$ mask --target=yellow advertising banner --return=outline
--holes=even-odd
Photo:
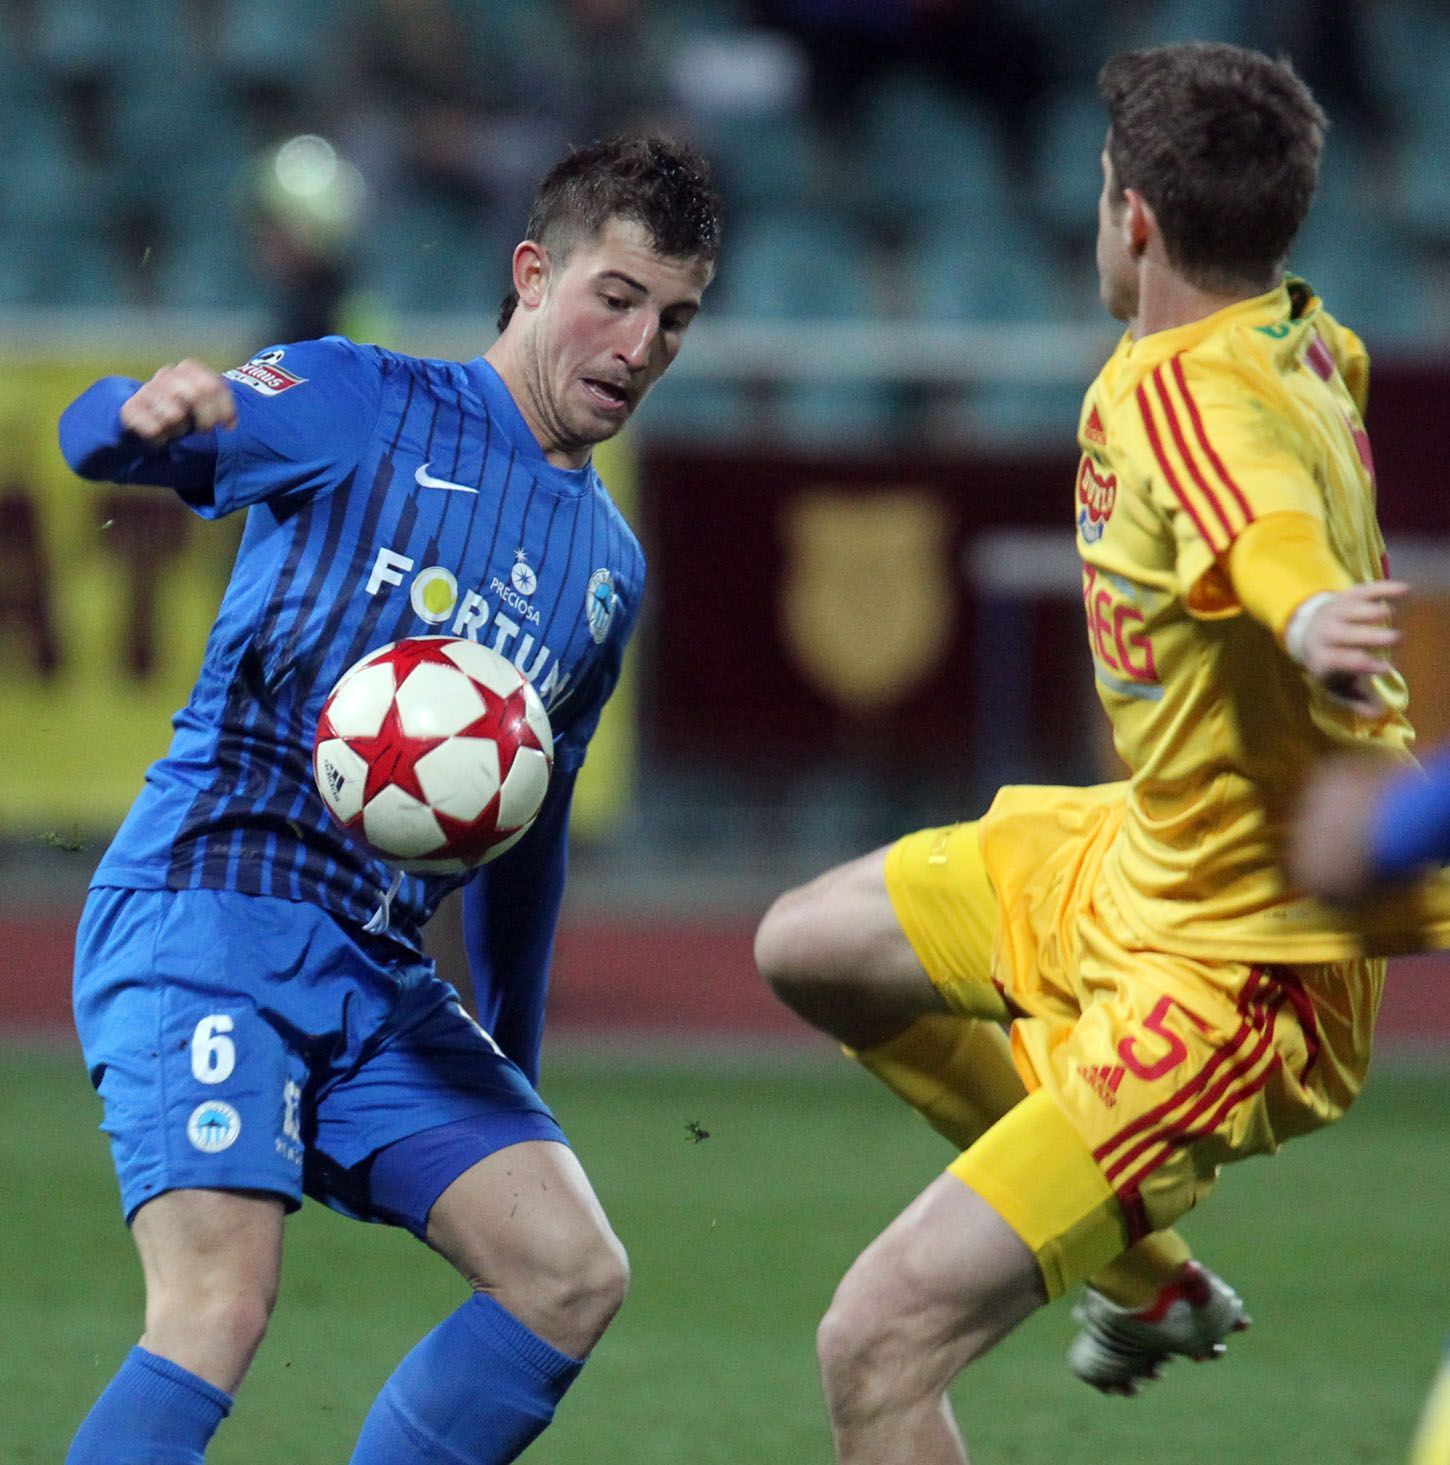
[[[0,386],[0,736],[0,836],[82,842],[114,829],[140,788],[145,769],[169,744],[171,717],[189,696],[240,535],[241,516],[209,523],[194,516],[168,490],[87,483],[71,474],[57,447],[57,421],[65,405],[96,378],[107,374],[150,375],[158,360],[32,358],[6,368]],[[597,733],[576,797],[575,829],[585,837],[606,831],[629,797],[634,748],[633,677],[628,674]],[[634,505],[634,464],[627,443],[604,444],[597,461],[626,516]]]

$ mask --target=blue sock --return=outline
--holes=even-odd
[[[522,1324],[491,1297],[476,1293],[416,1345],[382,1388],[365,1422],[350,1465],[499,1465],[513,1460],[549,1423],[557,1403],[582,1368],[582,1362],[561,1353]]]
[[[231,1396],[173,1362],[135,1346],[82,1423],[66,1457],[66,1465],[201,1465],[209,1439],[232,1406]]]

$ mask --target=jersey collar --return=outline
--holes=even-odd
[[[499,373],[484,357],[479,356],[466,363],[465,368],[491,416],[521,457],[527,460],[535,477],[546,478],[566,492],[582,493],[591,487],[596,477],[592,463],[577,469],[562,468],[550,463]]]
[[[1152,364],[1191,349],[1208,337],[1226,328],[1241,327],[1250,328],[1290,321],[1294,313],[1294,306],[1290,296],[1289,281],[1285,280],[1268,292],[1236,302],[1207,316],[1180,326],[1152,333],[1135,341],[1125,336],[1125,356],[1136,364]]]

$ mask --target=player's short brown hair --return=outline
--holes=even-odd
[[[688,145],[658,137],[621,136],[574,149],[545,176],[535,194],[526,227],[526,237],[545,246],[557,260],[564,260],[579,243],[596,239],[608,223],[616,218],[635,221],[645,228],[655,249],[666,257],[714,262],[720,244],[720,201],[711,183],[709,165]],[[501,304],[497,327],[505,329],[518,302],[512,289]]]
[[[1097,81],[1109,115],[1107,154],[1115,190],[1134,189],[1153,207],[1171,264],[1193,283],[1208,290],[1259,287],[1280,270],[1311,202],[1327,123],[1324,114],[1287,59],[1277,60],[1252,50],[1225,44],[1198,42],[1129,52],[1106,62]]]

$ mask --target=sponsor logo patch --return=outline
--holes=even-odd
[[[280,351],[266,351],[239,366],[222,373],[225,377],[248,387],[266,397],[273,397],[306,381],[279,364],[284,353]]]
[[[1099,475],[1093,468],[1091,459],[1085,454],[1081,461],[1077,483],[1077,496],[1080,504],[1077,521],[1079,531],[1086,543],[1096,543],[1102,536],[1114,508],[1116,497],[1116,474]]]
[[[515,551],[515,562],[510,573],[511,584],[517,593],[525,597],[533,595],[537,588],[537,574],[526,562],[526,551],[520,548]]]
[[[1087,422],[1083,429],[1083,436],[1089,441],[1101,447],[1106,447],[1106,435],[1099,412],[1095,404],[1091,409]]]

